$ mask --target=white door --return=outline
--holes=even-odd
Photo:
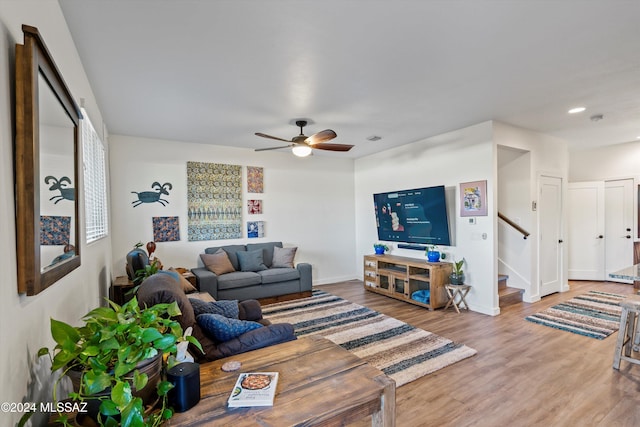
[[[633,224],[633,179],[605,181],[605,252],[606,280],[616,281],[628,283],[633,282],[616,279],[608,278],[609,273],[628,267],[633,265],[633,240],[632,236]]]
[[[595,182],[568,183],[568,232],[567,236],[568,280],[606,280],[605,269],[605,205],[604,201],[605,195],[605,186],[603,181]]]
[[[562,246],[562,179],[557,177],[541,176],[538,209],[540,243],[539,248],[539,263],[540,293],[541,297],[561,290],[562,280],[562,259],[563,255]]]

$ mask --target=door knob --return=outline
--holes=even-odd
[[[563,240],[561,239],[557,241],[559,242],[557,243],[563,243]]]
[[[632,237],[630,235],[626,235],[626,238],[629,239]]]
[[[603,235],[600,235],[596,238],[601,239],[603,238]]]
[[[631,228],[626,228],[626,231],[629,232],[631,231]]]

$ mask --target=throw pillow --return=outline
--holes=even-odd
[[[251,251],[239,251],[235,253],[238,258],[239,264],[241,271],[247,272],[248,271],[255,272],[260,271],[268,269],[267,268],[263,261],[263,253],[262,249]]]
[[[272,267],[277,268],[295,268],[293,263],[297,248],[297,247],[280,248],[276,246],[274,249]]]
[[[217,314],[202,314],[197,317],[197,323],[202,327],[204,331],[218,341],[225,342],[237,337],[249,331],[262,327],[260,323],[235,319],[230,319]]]
[[[223,249],[219,249],[219,250],[212,254],[200,254],[201,259],[207,269],[218,275],[232,272],[236,271],[231,263],[227,254]]]
[[[182,274],[172,267],[170,267],[168,271],[177,273],[178,275],[178,279],[183,290],[186,293],[196,292],[197,288],[190,283]]]
[[[196,317],[202,314],[218,314],[228,318],[239,319],[239,309],[237,300],[224,300],[212,302],[207,302],[196,299],[189,299],[193,308]]]

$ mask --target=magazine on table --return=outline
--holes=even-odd
[[[235,384],[231,394],[228,400],[228,407],[234,407],[265,406],[273,406],[274,397],[278,380],[278,372],[253,372],[251,373],[241,373],[238,378]]]

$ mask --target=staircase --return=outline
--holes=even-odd
[[[522,295],[523,291],[522,289],[507,287],[508,275],[500,274],[498,277],[498,284],[499,306],[503,307],[510,304],[522,301]]]

